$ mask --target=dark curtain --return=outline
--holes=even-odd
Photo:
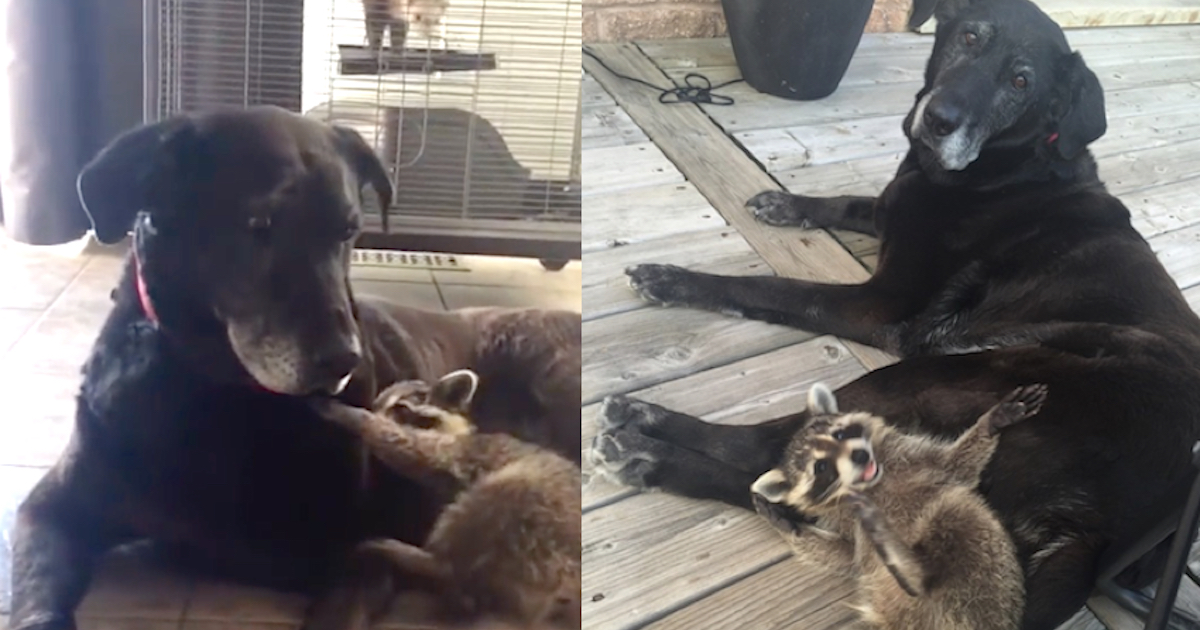
[[[82,236],[89,226],[75,193],[75,178],[78,171],[114,134],[142,120],[142,0],[10,0],[4,2],[5,20],[4,45],[10,59],[3,71],[1,96],[6,100],[0,108],[0,197],[4,230],[15,240],[35,244],[62,243]]]
[[[0,0],[6,20],[4,45],[11,59],[2,75],[0,117],[0,218],[9,237],[32,244],[62,243],[82,236],[90,226],[76,196],[75,179],[80,168],[117,134],[144,121],[184,111],[268,103],[299,111],[303,0]],[[150,46],[143,65],[143,42]]]

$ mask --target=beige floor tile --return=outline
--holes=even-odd
[[[89,355],[94,342],[107,314],[108,307],[100,308],[84,303],[61,302],[54,305],[38,323],[10,348],[4,359],[6,367],[35,372],[77,375]]]
[[[100,566],[88,592],[78,609],[78,615],[94,618],[128,618],[178,621],[182,619],[185,606],[194,589],[194,581],[190,578],[154,567],[134,555],[123,553],[115,553],[106,558]]]
[[[573,261],[560,271],[548,271],[535,259],[478,256],[463,256],[464,264],[468,271],[434,271],[433,276],[439,285],[486,285],[493,286],[540,287],[555,290],[579,290],[582,280],[582,269],[580,261]]]
[[[202,581],[196,585],[184,618],[190,621],[229,621],[266,622],[298,625],[309,602],[304,596],[220,582]]]
[[[537,307],[570,310],[581,313],[582,305],[581,293],[578,284],[574,291],[557,291],[534,287],[514,287],[451,285],[441,285],[442,296],[448,308],[454,309],[472,306]]]
[[[36,248],[4,246],[0,248],[0,307],[17,308],[44,309],[51,305],[83,267],[87,259],[83,257],[70,257],[39,252]]]
[[[0,357],[37,321],[43,311],[35,309],[20,309],[0,308]]]
[[[394,267],[367,265],[352,265],[350,273],[351,281],[368,280],[399,282],[428,283],[433,281],[432,273],[427,269],[416,269],[400,267]]]
[[[11,368],[0,371],[0,464],[28,466],[51,466],[67,442],[74,427],[75,399],[80,383],[80,375],[31,373]]]
[[[356,294],[383,298],[406,306],[440,311],[445,309],[437,288],[431,281],[424,283],[386,281],[370,280],[352,280],[352,285]]]
[[[8,614],[11,597],[11,532],[15,522],[17,508],[32,488],[46,472],[44,468],[0,466],[0,612]]]

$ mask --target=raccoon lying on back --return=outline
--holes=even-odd
[[[581,472],[575,464],[552,452],[501,433],[478,435],[464,415],[477,388],[478,377],[469,370],[457,370],[430,386],[415,380],[392,385],[377,396],[374,413],[330,400],[315,403],[325,417],[357,433],[376,458],[399,473],[429,487],[443,498],[445,505],[423,548],[394,540],[370,540],[357,548],[355,564],[383,563],[404,575],[418,577],[438,590],[451,610],[481,612],[530,629],[551,623],[562,628],[580,628]],[[344,584],[314,605],[305,628],[312,630],[362,628],[385,611],[394,593],[389,578]]]
[[[390,34],[392,49],[403,49],[410,26],[415,26],[426,39],[433,39],[449,5],[449,0],[363,0],[368,46],[373,50],[378,51],[382,48],[385,31]]]
[[[982,416],[974,426],[952,442],[902,433],[867,413],[838,414],[836,398],[826,386],[817,383],[809,392],[810,423],[792,439],[781,466],[762,475],[752,486],[756,508],[784,534],[802,562],[833,568],[857,578],[859,591],[855,606],[867,623],[884,630],[1017,630],[1024,607],[1024,581],[1010,536],[975,489],[997,445],[999,430],[1038,413],[1046,396],[1044,384],[1018,388]]]

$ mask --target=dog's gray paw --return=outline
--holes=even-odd
[[[652,486],[651,477],[658,469],[658,458],[652,453],[654,440],[628,430],[619,430],[599,434],[594,438],[588,453],[588,459],[599,475],[627,486],[644,489]]]
[[[622,395],[610,395],[604,399],[596,420],[597,425],[600,431],[609,431],[625,427],[639,427],[654,423],[665,416],[667,410],[659,406],[644,402]]]
[[[642,264],[627,268],[625,272],[629,278],[630,287],[643,299],[649,302],[666,306],[671,305],[683,305],[692,302],[698,294],[695,287],[696,273],[674,265],[650,264]]]
[[[746,207],[758,221],[772,226],[783,227],[787,226],[807,228],[815,227],[812,218],[797,204],[799,197],[783,191],[770,190],[758,194],[746,202]]]

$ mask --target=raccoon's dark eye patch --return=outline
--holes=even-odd
[[[814,473],[818,475],[823,474],[827,472],[829,468],[829,464],[828,460],[823,459],[821,460],[817,460],[814,464]]]
[[[844,428],[842,432],[845,437],[841,439],[853,439],[862,437],[864,433],[864,427],[860,424],[851,424]]]
[[[839,429],[832,432],[832,437],[836,440],[841,441],[846,439],[846,433],[843,429]]]

